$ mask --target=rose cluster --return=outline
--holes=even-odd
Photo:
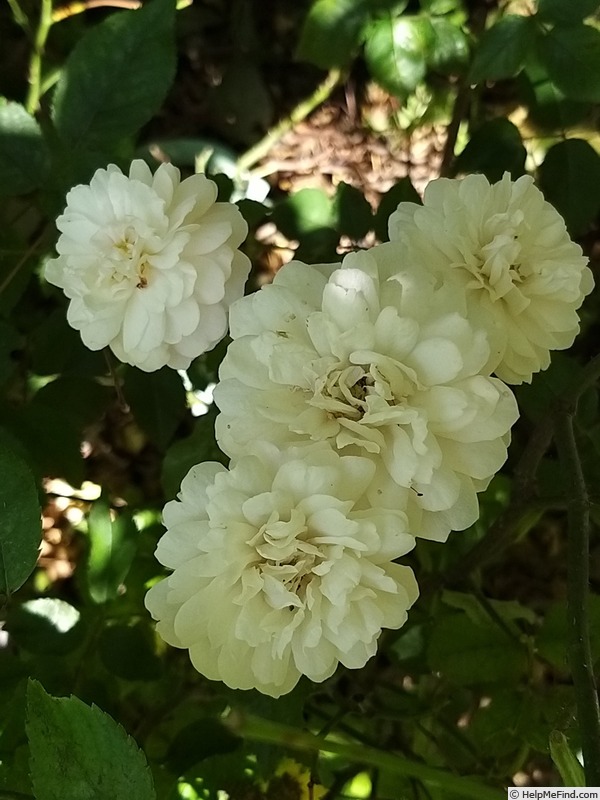
[[[480,174],[461,180],[437,179],[426,189],[423,205],[402,202],[389,219],[390,242],[347,255],[341,264],[287,263],[268,286],[231,304],[229,322],[232,340],[222,364],[215,399],[221,412],[215,425],[218,444],[231,459],[229,470],[215,462],[197,465],[184,479],[178,500],[167,503],[157,559],[173,573],[150,589],[145,601],[165,642],[188,650],[194,666],[204,675],[238,689],[254,688],[275,697],[291,690],[302,675],[319,682],[332,675],[339,663],[357,669],[374,655],[382,630],[402,627],[419,591],[411,568],[398,562],[421,537],[439,541],[477,521],[478,497],[504,462],[518,408],[508,384],[522,383],[549,365],[550,351],[570,347],[579,329],[578,308],[594,283],[580,248],[569,239],[563,220],[526,175],[513,183],[508,175],[493,186]],[[184,365],[224,335],[226,308],[241,291],[248,270],[246,260],[236,249],[246,232],[238,211],[227,204],[215,204],[209,181],[198,175],[178,185],[171,167],[161,166],[154,177],[137,161],[128,179],[115,169],[98,172],[90,187],[74,188],[60,224],[59,258],[49,264],[46,275],[72,298],[68,317],[90,347],[110,346],[118,356],[145,369]]]

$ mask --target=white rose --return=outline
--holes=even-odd
[[[173,646],[188,649],[195,668],[207,677],[241,689],[255,688],[275,698],[291,690],[302,674],[319,683],[333,674],[339,662],[350,668],[360,668],[374,655],[382,628],[402,627],[419,592],[411,569],[391,561],[412,549],[415,539],[406,532],[406,516],[399,511],[368,508],[363,492],[373,477],[373,464],[365,458],[341,457],[323,443],[282,451],[264,442],[228,470],[216,463],[204,463],[192,468],[182,484],[179,500],[167,504],[164,510],[165,535],[160,540],[155,556],[174,573],[150,589],[145,604],[156,621],[159,635]]]
[[[61,233],[57,245],[59,257],[46,264],[45,278],[61,288],[69,299],[68,322],[79,332],[85,345],[95,351],[108,345],[119,359],[149,372],[167,365],[180,370],[188,367],[192,359],[213,347],[226,334],[228,305],[242,295],[251,262],[237,249],[247,234],[247,226],[237,207],[229,203],[216,203],[217,186],[203,175],[195,175],[180,182],[180,170],[169,164],[161,164],[153,176],[145,161],[133,161],[128,178],[114,165],[96,171],[89,185],[77,185],[68,193],[66,209],[56,222]]]
[[[231,310],[231,334],[234,339],[221,366],[220,379],[214,395],[221,412],[216,424],[217,440],[232,458],[242,454],[253,440],[270,440],[281,446],[304,441],[325,441],[344,454],[365,456],[375,462],[376,479],[368,491],[372,502],[406,509],[413,534],[444,541],[450,530],[465,529],[478,518],[477,492],[484,488],[505,460],[510,428],[519,415],[514,397],[502,381],[479,374],[490,357],[485,332],[475,331],[455,309],[460,301],[449,288],[438,291],[415,274],[398,272],[397,246],[385,245],[345,257],[341,268],[290,263],[279,272],[273,284],[235,303]]]
[[[549,367],[551,350],[569,348],[579,330],[578,308],[593,286],[593,279],[580,247],[569,239],[563,219],[534,185],[532,177],[524,176],[512,183],[508,173],[494,186],[482,175],[472,175],[460,180],[440,179],[430,183],[425,192],[423,206],[402,202],[389,219],[390,239],[398,244],[398,260],[415,268],[431,271],[438,281],[453,284],[464,292],[469,320],[489,333],[491,349],[487,368],[509,383],[530,382],[533,373]]]

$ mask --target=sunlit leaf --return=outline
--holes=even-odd
[[[403,97],[413,91],[425,76],[427,67],[427,55],[434,41],[434,33],[429,18],[422,16],[405,16],[395,17],[389,14],[375,22],[368,29],[365,46],[365,57],[372,76],[389,92]]]
[[[118,516],[113,515],[107,503],[102,499],[95,502],[88,516],[88,533],[90,542],[86,573],[88,588],[91,598],[97,603],[104,603],[117,597],[121,586],[125,580],[137,548],[138,531],[128,514],[123,513]]]
[[[448,18],[432,16],[430,20],[433,32],[433,36],[427,56],[428,67],[443,72],[451,72],[463,66],[468,62],[470,51],[468,39],[461,27],[453,23]]]
[[[344,66],[350,61],[358,46],[363,25],[367,19],[368,3],[364,0],[316,0],[305,19],[296,53],[296,58],[311,62],[324,69]]]

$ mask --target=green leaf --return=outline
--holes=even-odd
[[[565,602],[552,604],[549,608],[536,638],[536,648],[538,653],[551,664],[562,670],[567,670],[567,654],[569,631]],[[595,661],[600,658],[600,596],[591,593],[589,600],[590,639],[593,657]]]
[[[572,24],[582,20],[598,11],[599,5],[597,0],[538,0],[538,16],[544,20],[560,24]]]
[[[539,169],[539,178],[540,186],[546,198],[559,212],[564,218],[570,233],[575,236],[586,232],[600,210],[600,157],[589,143],[581,139],[571,139],[558,143],[549,149],[543,162]]]
[[[468,39],[461,27],[446,18],[433,16],[430,20],[433,32],[433,38],[427,56],[427,64],[429,68],[445,73],[455,71],[468,62],[470,51]]]
[[[121,586],[126,578],[137,549],[138,532],[132,520],[127,514],[123,513],[113,519],[111,515],[111,510],[105,500],[101,499],[95,502],[88,516],[88,531],[90,546],[87,562],[86,576],[90,597],[97,603],[104,603],[117,597]]]
[[[590,116],[591,109],[589,104],[568,99],[549,77],[545,68],[541,65],[536,57],[530,57],[522,75],[524,99],[529,108],[529,117],[533,125],[546,130],[554,135],[555,131],[574,127],[583,122]]]
[[[68,413],[72,425],[79,431],[99,418],[105,410],[114,393],[107,387],[102,385],[91,379],[71,375],[57,378],[44,386],[36,394],[33,401],[35,405],[40,404],[51,413],[53,409],[62,410]]]
[[[600,101],[600,31],[590,26],[581,24],[566,27],[560,25],[545,33],[539,42],[539,56],[551,79],[568,98],[579,101],[596,102]]]
[[[334,203],[337,219],[336,229],[342,234],[346,235],[355,241],[363,238],[371,229],[373,218],[371,207],[361,191],[351,185],[341,182],[337,188]]]
[[[218,461],[225,464],[227,459],[219,449],[215,441],[214,426],[216,411],[213,405],[208,413],[196,419],[194,425],[194,429],[191,435],[174,443],[167,451],[164,458],[161,479],[166,498],[173,498],[179,490],[182,480],[192,467],[203,461]]]
[[[165,367],[155,372],[147,373],[132,367],[127,367],[123,389],[124,395],[138,423],[162,450],[167,447],[186,412],[186,395],[181,379],[175,370]]]
[[[444,590],[442,594],[442,599],[444,603],[453,608],[462,610],[472,622],[480,626],[487,627],[491,621],[490,613],[475,595],[463,592]],[[537,617],[535,612],[515,601],[503,601],[488,599],[487,602],[491,610],[507,623],[522,619],[530,624],[535,624]]]
[[[533,422],[537,422],[546,414],[554,410],[556,402],[567,387],[578,384],[582,380],[583,369],[577,361],[563,353],[557,352],[553,354],[551,363],[547,370],[534,374],[531,384],[525,384],[515,387],[515,391],[519,407],[524,414]]]
[[[101,634],[98,647],[100,657],[104,666],[113,674],[123,679],[133,681],[155,680],[161,677],[162,663],[154,651],[153,638],[146,623],[139,623],[134,625],[117,624],[106,627]]]
[[[29,681],[27,693],[27,734],[31,750],[30,767],[36,800],[113,800],[124,798],[128,800],[154,800],[155,796],[151,774],[144,755],[130,736],[109,716],[95,706],[89,707],[76,697],[52,698],[37,681]]]
[[[54,98],[53,119],[59,135],[67,144],[85,149],[104,148],[109,143],[135,133],[159,108],[172,82],[175,68],[174,29],[175,0],[152,0],[139,10],[114,13],[104,21],[81,38],[69,57],[61,75]]]
[[[81,433],[77,429],[67,410],[59,407],[49,407],[40,402],[35,402],[35,396],[33,402],[20,407],[14,407],[0,402],[0,415],[6,428],[10,429],[23,448],[25,457],[35,476],[40,479],[49,475],[62,477],[74,486],[80,485],[84,478],[84,467],[81,451]]]
[[[477,47],[469,75],[470,81],[474,83],[481,83],[487,80],[498,80],[512,77],[520,71],[524,64],[532,44],[535,31],[535,22],[533,17],[510,15],[506,15],[484,33]]]
[[[47,149],[37,122],[19,103],[0,101],[0,196],[10,196],[24,194],[36,189],[44,180],[47,168]]]
[[[402,97],[412,92],[425,77],[427,56],[430,48],[434,42],[434,31],[428,18],[423,16],[407,16],[395,17],[389,15],[374,22],[368,29],[365,47],[365,57],[370,73],[379,84],[392,94]]]
[[[434,623],[429,643],[428,659],[431,669],[444,675],[451,681],[460,685],[499,683],[511,684],[522,675],[527,665],[527,652],[517,641],[507,635],[500,627],[491,625],[484,627],[474,623],[463,613],[446,616],[439,616]]]
[[[585,787],[586,783],[585,774],[583,768],[570,748],[567,738],[561,731],[555,730],[550,733],[549,744],[551,757],[563,781],[564,786],[575,787]]]
[[[44,655],[52,654],[62,656],[70,652],[82,643],[84,635],[84,627],[81,623],[79,611],[73,606],[61,599],[52,597],[41,597],[26,602],[9,610],[6,628],[19,647],[27,651]]]
[[[216,755],[229,753],[239,748],[241,740],[222,725],[221,721],[207,718],[201,718],[184,727],[171,741],[167,755],[167,759],[170,767],[176,774],[184,774],[192,767],[205,759]]]
[[[378,207],[374,217],[374,230],[377,237],[381,242],[385,242],[389,240],[388,227],[389,216],[395,211],[401,202],[412,202],[421,205],[421,198],[408,177],[404,177],[393,186],[382,196]]]
[[[41,539],[41,513],[36,484],[33,475],[25,462],[9,444],[3,436],[0,447],[0,595],[8,595],[18,589],[25,581],[33,570],[37,561]]]
[[[50,313],[31,333],[29,341],[29,349],[32,371],[39,375],[51,375],[72,373],[77,376],[86,375],[101,375],[107,373],[107,364],[102,351],[90,351],[83,343],[79,334],[67,322],[65,309],[61,307]]]
[[[368,17],[368,11],[365,0],[317,0],[312,6],[304,22],[295,56],[300,60],[308,61],[324,69],[345,66],[350,62],[360,42],[362,28]]]
[[[525,173],[526,152],[519,131],[515,125],[505,118],[499,117],[484,123],[473,132],[470,140],[456,159],[454,166],[454,173],[466,173],[481,172],[492,182],[499,181],[507,170],[514,180]]]
[[[335,222],[332,200],[321,189],[305,188],[293,194],[273,208],[272,219],[283,234],[290,239],[298,239],[310,233],[332,226]]]

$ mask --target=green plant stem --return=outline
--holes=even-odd
[[[600,712],[591,651],[589,623],[589,521],[590,503],[574,432],[575,407],[567,407],[558,415],[555,434],[556,443],[568,485],[567,600],[569,630],[568,639],[568,653],[575,693],[578,721],[580,730],[586,782],[588,786],[600,786]]]
[[[27,16],[23,10],[18,0],[7,0],[12,12],[13,16],[16,23],[27,32],[29,32],[29,21]]]
[[[440,167],[440,177],[447,177],[450,175],[452,166],[454,159],[454,153],[461,123],[466,116],[469,106],[471,90],[465,78],[459,85],[453,107],[452,117],[447,129],[447,136],[443,151],[442,160]]]
[[[289,115],[272,127],[262,139],[241,155],[237,162],[238,174],[248,170],[268,153],[274,144],[296,125],[307,117],[310,113],[327,99],[341,80],[342,72],[338,69],[331,69],[324,80],[309,97],[300,102]]]
[[[37,30],[35,36],[33,50],[30,61],[29,72],[29,89],[25,105],[28,112],[33,115],[37,112],[41,95],[42,73],[42,59],[47,38],[52,25],[52,0],[41,0],[41,6],[40,17]]]
[[[505,800],[507,794],[470,778],[459,777],[436,768],[360,744],[342,742],[319,736],[284,725],[233,710],[224,722],[233,732],[249,740],[270,743],[303,750],[325,752],[339,755],[354,763],[377,768],[398,775],[415,778],[431,787],[447,792],[452,792],[463,798],[472,798],[476,800]]]

